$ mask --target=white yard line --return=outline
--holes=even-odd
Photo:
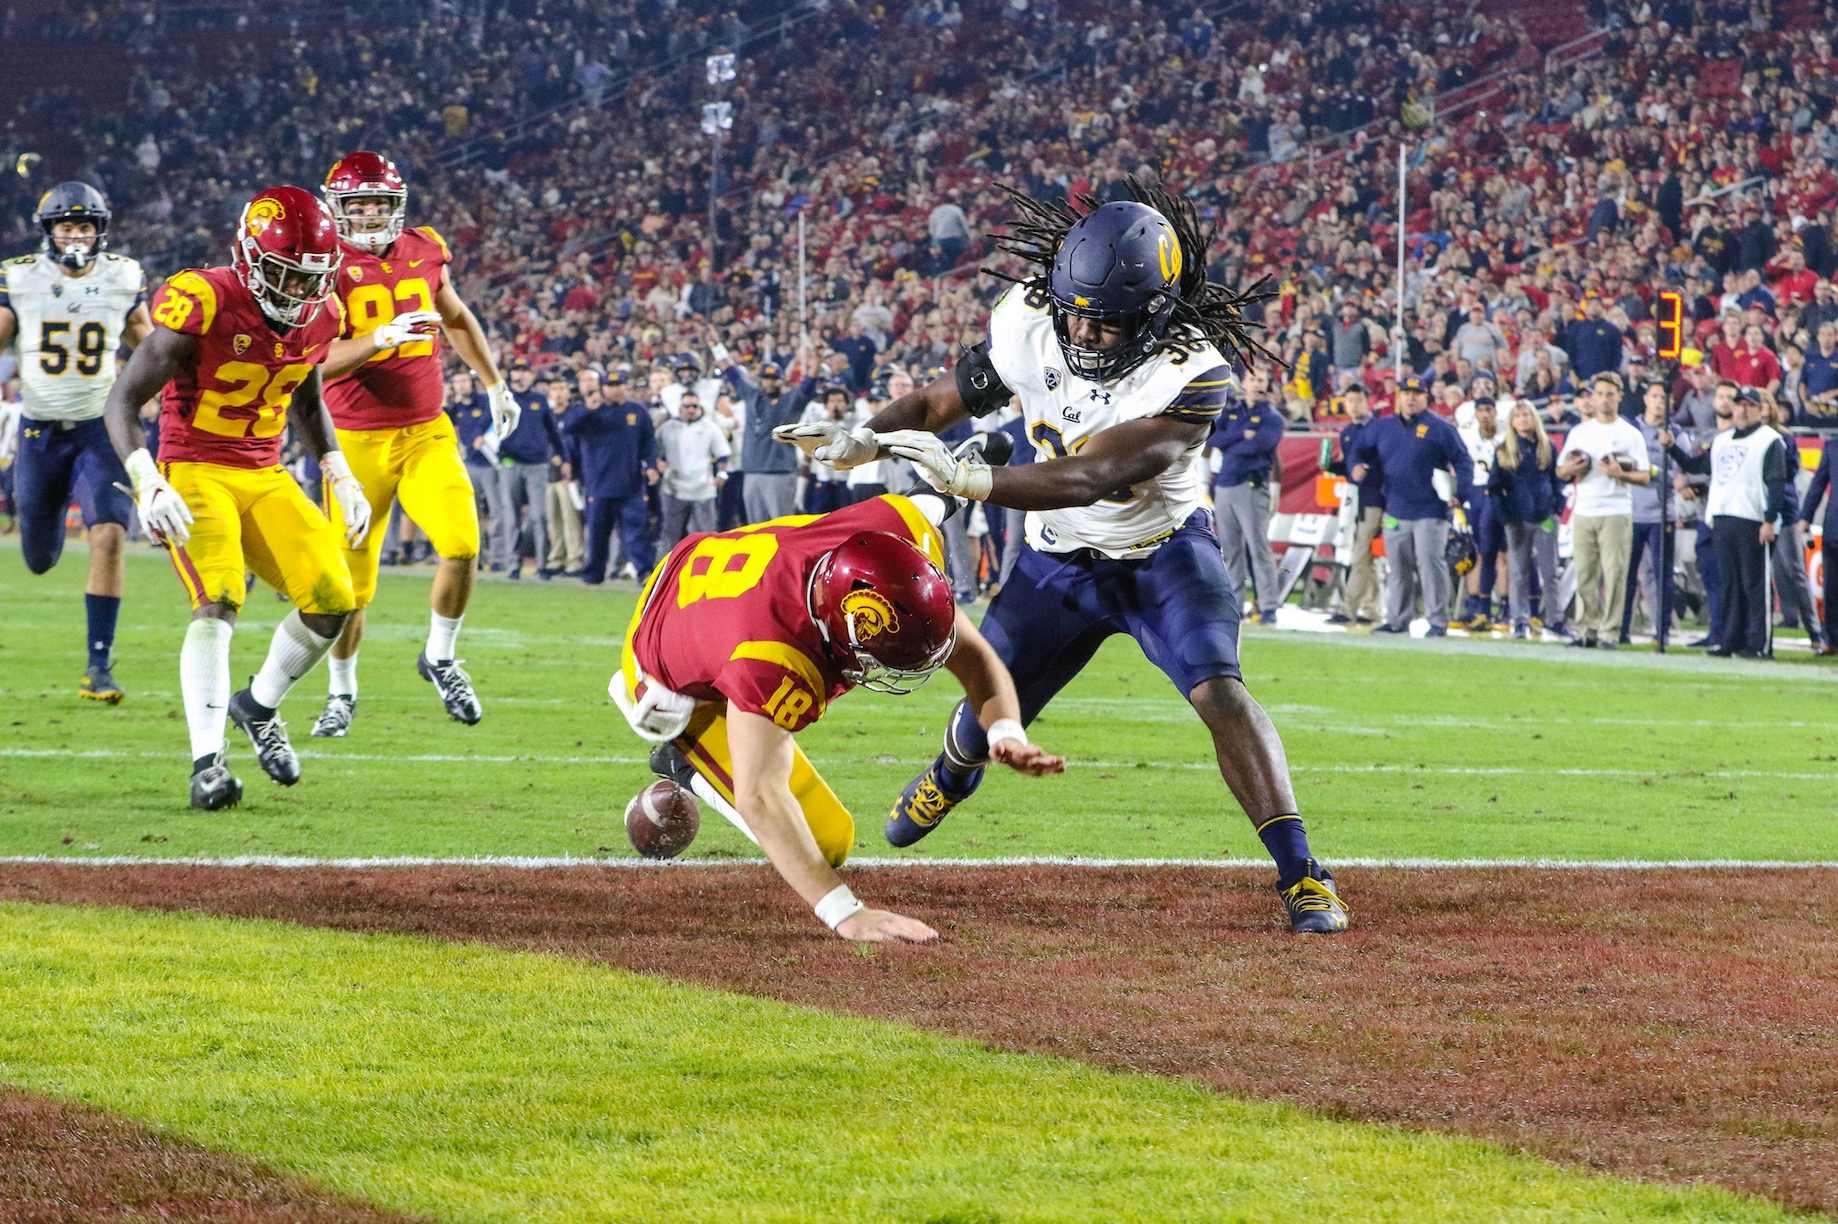
[[[1838,783],[1838,771],[1787,771],[1760,769],[1695,770],[1665,766],[1650,769],[1523,766],[1436,766],[1407,764],[1292,764],[1291,772],[1316,775],[1382,775],[1472,777],[1515,777],[1519,776],[1597,779],[1636,779],[1659,778],[1714,781],[1776,780]],[[644,765],[649,758],[635,755],[450,754],[429,753],[375,754],[307,749],[297,751],[302,760],[367,764],[451,764],[456,763],[556,765]],[[175,752],[146,750],[33,748],[0,748],[0,759],[174,760]],[[1131,771],[1142,769],[1217,772],[1217,765],[1210,761],[1165,762],[1075,759],[1068,766],[1073,771]],[[900,759],[878,754],[874,756],[826,759],[850,764],[899,765]]]
[[[685,859],[666,863],[626,857],[608,858],[524,856],[329,858],[254,855],[228,857],[38,856],[0,856],[0,865],[59,865],[101,867],[177,866],[182,867],[298,869],[376,869],[438,867],[486,867],[525,870],[544,870],[593,867],[626,870],[695,869],[763,865],[759,858]],[[1333,860],[1333,869],[1517,869],[1623,871],[1692,870],[1838,870],[1838,861],[1718,860],[1627,860],[1348,858]],[[957,868],[1064,867],[1083,869],[1144,869],[1189,868],[1269,873],[1271,864],[1261,861],[1169,858],[1123,859],[1024,856],[991,859],[870,857],[849,860],[848,867],[918,869]]]

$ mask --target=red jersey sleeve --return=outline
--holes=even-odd
[[[787,731],[797,732],[819,719],[826,705],[824,690],[826,686],[814,663],[795,646],[775,641],[748,641],[738,644],[731,659],[721,668],[714,685],[736,709],[766,717]]]
[[[154,295],[150,309],[151,318],[155,324],[183,334],[202,336],[208,333],[215,321],[220,305],[215,287],[199,271],[187,269],[176,274],[161,285]]]

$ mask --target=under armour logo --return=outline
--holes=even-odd
[[[1090,393],[1089,398],[1101,405],[1108,406],[1112,401],[1112,397],[1111,393],[1095,387]]]

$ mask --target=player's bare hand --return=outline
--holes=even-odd
[[[843,921],[837,928],[837,934],[846,939],[857,942],[900,942],[923,943],[938,940],[938,932],[923,922],[894,912],[874,909],[863,909]]]
[[[1042,776],[1064,772],[1065,759],[1047,752],[1039,746],[1014,740],[1002,740],[991,744],[989,749],[990,759],[1028,776]]]

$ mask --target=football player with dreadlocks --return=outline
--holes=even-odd
[[[1026,548],[980,626],[1015,678],[1025,726],[1085,666],[1108,636],[1127,632],[1188,699],[1212,734],[1221,774],[1277,864],[1279,894],[1296,933],[1332,933],[1347,927],[1347,909],[1309,848],[1280,737],[1243,683],[1238,654],[1239,603],[1229,584],[1196,459],[1237,382],[1227,356],[1244,363],[1269,354],[1252,336],[1243,309],[1264,297],[1206,281],[1209,240],[1191,203],[1156,185],[1130,180],[1128,201],[1048,204],[1009,191],[1021,214],[1000,247],[1033,267],[1014,284],[993,309],[988,339],[963,352],[952,374],[899,399],[862,427],[792,426],[779,436],[842,468],[888,453],[907,459],[938,490],[1026,511]],[[988,744],[971,707],[961,703],[948,724],[942,754],[901,794],[885,832],[896,847],[918,842],[980,785]],[[1017,397],[1040,463],[998,468],[955,455],[934,435],[956,422],[996,411]]]

